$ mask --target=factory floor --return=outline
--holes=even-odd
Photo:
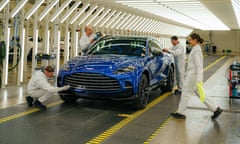
[[[234,61],[240,61],[240,57],[220,56],[204,56],[204,86],[207,94],[214,102],[222,107],[224,111],[222,115],[215,121],[211,120],[211,114],[206,108],[196,97],[192,97],[188,105],[186,120],[176,120],[170,117],[169,114],[176,111],[180,96],[170,92],[162,94],[160,90],[154,91],[151,95],[151,99],[149,104],[144,110],[135,110],[131,108],[131,104],[115,101],[107,101],[87,100],[79,99],[77,104],[66,104],[56,95],[47,101],[48,110],[42,112],[35,108],[29,108],[24,101],[26,95],[26,84],[19,86],[10,86],[0,90],[0,144],[52,144],[56,143],[61,144],[83,144],[81,143],[96,144],[100,143],[109,144],[146,144],[150,143],[155,144],[238,144],[240,140],[240,112],[239,108],[240,104],[240,100],[234,99],[232,104],[229,104],[228,89],[228,82],[226,76],[229,65]]]

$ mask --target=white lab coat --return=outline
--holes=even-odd
[[[59,88],[52,85],[48,82],[48,79],[46,75],[41,71],[36,71],[32,76],[28,84],[27,89],[27,93],[34,98],[38,99],[40,102],[44,102],[45,101],[55,93],[60,91],[64,90],[64,87]]]
[[[179,42],[178,44],[169,49],[169,52],[173,54],[176,68],[176,81],[179,92],[180,91],[182,90],[184,77],[185,67],[185,51],[183,45],[182,46]]]
[[[80,51],[83,55],[87,50],[87,49],[91,43],[91,40],[94,39],[94,35],[93,34],[88,37],[86,34],[87,33],[84,33],[79,42],[79,53]]]
[[[190,96],[196,95],[195,91],[197,82],[202,82],[203,80],[203,57],[200,45],[197,45],[193,47],[189,55],[188,59],[188,63],[185,80],[184,81],[183,89],[180,102],[178,108],[177,112],[182,114],[186,114],[185,113]],[[217,109],[218,106],[214,104],[214,102],[206,96],[204,103],[208,108],[210,110],[213,112]],[[199,97],[198,93],[197,96]]]

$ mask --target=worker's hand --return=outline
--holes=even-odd
[[[67,90],[72,86],[69,85],[67,85],[63,87],[63,90]]]
[[[203,102],[205,101],[205,94],[206,96],[203,86],[203,82],[197,82],[196,85],[198,95],[199,93],[200,101]]]
[[[163,52],[168,52],[169,51],[166,47],[165,49],[164,47]]]

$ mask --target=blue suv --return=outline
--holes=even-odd
[[[90,46],[86,56],[79,56],[72,59],[62,66],[58,75],[57,82],[58,86],[70,85],[71,87],[68,91],[59,92],[60,97],[66,102],[74,102],[79,98],[100,99],[123,100],[128,100],[133,101],[135,107],[139,109],[145,108],[148,103],[149,93],[156,88],[160,88],[164,91],[171,91],[174,84],[174,60],[171,54],[162,52],[162,47],[158,40],[151,37],[123,36],[104,36],[96,41],[95,43]]]

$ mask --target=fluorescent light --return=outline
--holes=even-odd
[[[46,44],[47,42],[46,49],[47,54],[49,54],[49,50],[50,36],[50,30],[47,31],[47,36],[46,41],[47,39]]]
[[[51,10],[59,1],[60,0],[53,0],[44,10],[40,15],[39,17],[39,21],[41,21]]]
[[[86,17],[82,18],[78,25],[81,25],[86,19],[87,21],[87,19],[93,12],[98,6],[96,6],[90,10],[85,16]]]
[[[75,47],[75,56],[79,55],[78,54],[78,32],[76,32]]]
[[[92,20],[95,20],[98,15],[99,17],[99,15],[105,8],[104,7],[100,9],[94,16],[94,17],[91,18],[91,20],[88,20],[90,21],[86,24],[89,25],[94,21]]]
[[[36,12],[41,5],[44,1],[45,0],[38,0],[31,9],[27,12],[25,17],[27,20],[32,16],[34,12]]]
[[[63,23],[73,12],[82,2],[80,1],[79,1],[75,2],[75,3],[64,15],[60,20],[60,23]]]
[[[68,0],[70,1],[65,1],[57,11],[51,16],[50,21],[53,22],[65,8],[69,5],[72,0]]]
[[[23,78],[24,64],[24,60],[25,46],[25,28],[23,28],[22,33],[22,41],[21,45],[22,43],[21,52],[21,56],[20,71],[20,83],[23,82]]]
[[[65,41],[65,46],[64,50],[65,54],[65,60],[68,61],[69,59],[69,45],[70,47],[69,43],[70,37],[70,33],[68,30],[67,35]]]
[[[2,0],[0,4],[0,11],[8,4],[10,0]]]
[[[101,20],[102,22],[102,19],[112,10],[110,9],[107,10],[102,14],[98,20],[94,25],[95,28],[99,23]]]
[[[76,13],[70,21],[70,24],[73,24],[85,11],[90,5],[91,4],[87,4],[84,8],[83,7],[81,11]]]
[[[34,51],[35,51],[34,55],[36,55],[38,52],[38,30],[36,30],[36,34],[34,40],[35,44],[34,42]]]
[[[58,31],[58,35],[57,39],[58,37],[57,42],[57,50],[56,57],[57,55],[56,60],[56,73],[54,74],[58,75],[60,64],[60,43],[61,33],[62,32]]]
[[[103,21],[99,27],[103,27],[106,22],[116,13],[116,10],[115,10]]]
[[[9,48],[10,34],[10,28],[8,28],[7,33],[6,49],[6,54],[5,61],[6,65],[5,72],[5,79],[4,84],[7,85],[8,83],[8,66],[9,62],[8,64],[9,60]]]
[[[235,16],[237,20],[239,28],[240,28],[240,1],[238,0],[231,0],[232,4],[235,14]]]
[[[23,0],[19,2],[16,6],[17,7],[13,7],[15,8],[11,11],[10,16],[11,17],[13,18],[23,7],[27,2],[29,0]]]
[[[139,16],[137,20],[131,25],[130,25],[129,29],[132,30],[133,30],[133,28],[144,18]]]

